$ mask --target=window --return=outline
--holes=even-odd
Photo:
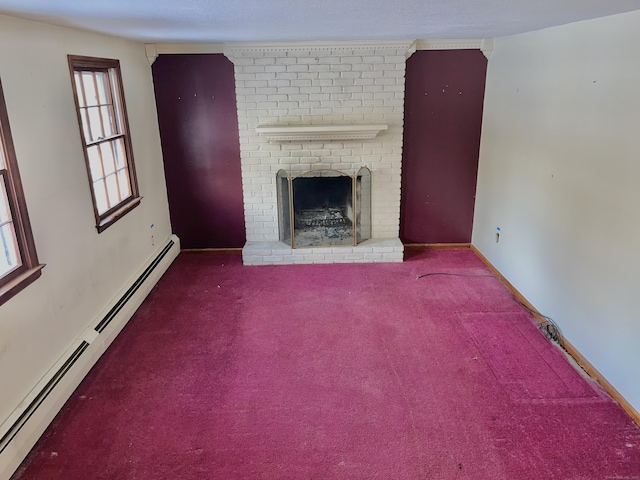
[[[92,197],[97,229],[100,233],[140,203],[123,92],[119,61],[117,60],[68,55],[79,126],[81,131],[85,157]]]
[[[8,116],[1,83],[0,84],[0,306],[39,277],[44,265],[39,265],[29,220],[9,125]]]

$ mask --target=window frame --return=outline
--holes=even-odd
[[[113,59],[75,55],[68,55],[68,60],[75,107],[89,184],[97,232],[101,233],[140,204],[141,198],[139,194],[137,177],[136,173],[122,78],[119,60]],[[122,130],[114,135],[87,143],[84,129],[81,109],[75,77],[75,72],[88,72],[112,73],[109,84],[112,90],[107,94],[114,98],[114,122]],[[92,175],[88,148],[112,141],[122,138],[131,195],[102,213],[99,213]]]
[[[39,263],[27,208],[9,123],[8,113],[4,97],[2,83],[0,80],[0,147],[6,168],[0,170],[0,182],[4,182],[14,232],[21,262],[21,265],[0,277],[0,306],[6,302],[40,277],[41,271],[45,265]]]

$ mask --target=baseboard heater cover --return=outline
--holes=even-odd
[[[102,333],[109,324],[122,309],[127,302],[146,280],[153,271],[171,249],[175,243],[172,239],[171,239],[163,249],[153,261],[142,273],[108,313],[104,317],[95,328],[98,333]]]
[[[78,360],[90,344],[84,340],[75,350],[72,354],[57,371],[54,375],[40,391],[0,440],[0,454],[2,454],[7,447],[38,408],[55,388],[69,370]]]
[[[79,344],[68,351],[66,360],[60,359],[56,364],[60,366],[53,374],[49,373],[41,383],[48,379],[36,392],[32,391],[26,399],[31,399],[26,406],[9,426],[3,428],[4,432],[0,438],[0,458],[16,438],[21,431],[42,405],[51,395],[56,393],[66,401],[77,385],[65,395],[63,391],[57,392],[56,388],[70,372],[74,365],[78,365],[80,360],[94,342],[98,339],[105,330],[143,285],[169,253],[173,249],[171,262],[179,254],[179,240],[173,234],[162,249],[135,279],[128,288],[117,300],[105,315],[101,318],[93,329],[93,335],[78,339]],[[5,461],[0,461],[0,467],[8,465]],[[92,354],[87,359],[83,358],[83,362],[91,361]],[[94,351],[95,361],[100,357],[103,352],[96,356]],[[0,478],[3,473],[3,468],[0,468]],[[105,350],[110,342],[106,342]],[[27,452],[33,446],[29,445]],[[11,415],[7,421],[11,421]],[[169,267],[170,261],[165,268]],[[53,420],[52,417],[47,424]],[[157,273],[163,274],[164,271]],[[20,458],[20,462],[24,459]]]

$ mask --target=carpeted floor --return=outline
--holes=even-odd
[[[515,302],[497,279],[484,277],[430,276],[417,279],[422,273],[441,272],[481,275],[490,273],[470,250],[435,250],[410,255],[403,264],[373,264],[242,267],[240,256],[181,255],[99,363],[95,366],[18,471],[14,479],[386,479],[640,479],[640,428],[595,384],[573,369],[560,351],[537,330],[529,314]]]

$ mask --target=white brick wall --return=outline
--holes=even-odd
[[[253,244],[278,241],[277,199],[275,177],[280,168],[294,174],[314,169],[332,168],[353,174],[362,166],[368,166],[372,172],[372,237],[380,239],[396,239],[399,235],[401,156],[402,149],[405,67],[406,58],[413,52],[410,42],[384,43],[373,42],[369,44],[349,44],[231,45],[225,48],[225,55],[234,63],[235,73],[247,242]],[[386,124],[390,127],[371,140],[318,142],[314,141],[269,142],[254,131],[258,125],[328,125],[332,124]]]

